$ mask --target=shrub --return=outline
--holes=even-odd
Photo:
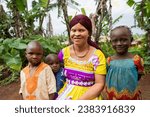
[[[0,81],[0,85],[2,85],[10,83],[15,80],[18,79],[20,70],[25,66],[27,65],[27,61],[25,57],[25,50],[27,46],[27,45],[30,41],[35,40],[39,41],[42,45],[44,49],[45,55],[46,55],[50,53],[58,53],[58,51],[66,45],[60,43],[67,40],[67,37],[62,35],[63,36],[54,36],[49,38],[45,38],[41,36],[37,35],[36,35],[26,39],[15,38],[9,39],[0,39],[0,58],[1,62],[0,64],[2,68],[0,69],[1,75]],[[4,74],[4,72],[2,72],[6,67],[10,74],[9,76],[4,78],[2,74]]]

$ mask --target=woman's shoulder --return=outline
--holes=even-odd
[[[58,57],[60,57],[61,58],[70,56],[70,46],[67,46],[65,47],[61,50],[60,51],[58,55]]]
[[[104,56],[104,53],[99,49],[94,48],[94,54],[100,56],[100,55]]]
[[[70,47],[71,46],[67,46],[65,47],[61,50],[59,50],[63,52],[69,49]]]

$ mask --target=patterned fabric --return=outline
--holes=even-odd
[[[20,76],[21,80],[21,87],[19,93],[22,93],[23,97],[23,99],[28,100],[48,100],[49,98],[49,94],[55,93],[56,91],[56,83],[55,78],[51,69],[52,68],[48,67],[50,66],[44,63],[41,63],[37,68],[31,77],[29,71],[29,66],[25,67],[21,72]]]
[[[58,54],[59,59],[64,61],[64,74],[66,77],[66,82],[63,88],[60,90],[59,95],[57,99],[60,100],[71,99],[75,100],[81,97],[95,82],[94,74],[106,74],[106,62],[105,57],[101,51],[96,49],[95,50],[93,53],[93,55],[86,61],[80,61],[75,59],[70,56],[70,46],[69,46],[60,51],[59,56]],[[99,99],[102,97],[100,96],[95,99]]]
[[[141,92],[139,91],[138,84],[138,74],[143,72],[144,70],[142,58],[139,57],[141,56],[136,55],[132,58],[134,59],[127,59],[115,60],[111,60],[111,57],[108,57],[107,60],[108,68],[108,72],[106,76],[106,86],[107,98],[111,100],[113,99],[122,100],[134,100],[141,99]]]
[[[63,68],[60,68],[58,72],[54,74],[56,79],[56,86],[57,92],[63,87],[65,82],[66,82],[66,79],[63,73]]]

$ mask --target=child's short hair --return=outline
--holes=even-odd
[[[127,29],[127,30],[129,33],[130,39],[131,37],[131,43],[133,40],[132,31],[131,30],[128,26],[124,25],[120,25],[122,26],[118,26],[114,28],[110,31],[110,38],[111,36],[113,31],[117,29],[122,28]]]
[[[51,60],[51,57],[55,57],[58,58],[57,54],[49,54],[45,57],[44,61],[47,63],[50,58]]]

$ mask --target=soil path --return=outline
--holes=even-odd
[[[0,86],[0,100],[20,100],[20,97],[18,91],[19,93],[20,83],[19,81],[15,82],[14,82],[6,86]],[[143,100],[150,100],[150,74],[148,74],[144,76],[140,81],[140,87],[142,92],[142,96]]]
[[[148,74],[144,76],[140,81],[140,87],[142,94],[142,99],[145,100],[150,100],[150,74]]]

